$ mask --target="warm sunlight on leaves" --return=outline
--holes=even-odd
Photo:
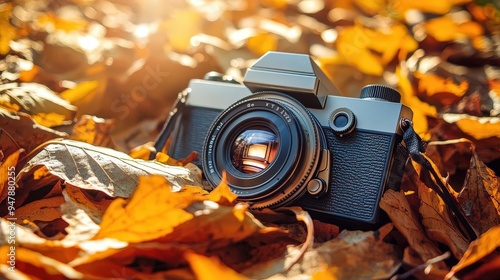
[[[500,203],[500,84],[499,57],[500,5],[494,0],[235,0],[231,1],[91,0],[55,1],[27,0],[1,2],[0,9],[0,279],[294,279],[491,279],[500,273],[499,241]],[[316,140],[318,149],[311,149],[311,142],[283,138],[267,115],[257,114],[246,120],[243,116],[254,109],[251,105],[229,121],[249,121],[243,124],[214,123],[215,117],[243,95],[250,96],[244,76],[257,59],[269,51],[307,54],[319,67],[315,76],[295,61],[273,61],[268,70],[288,78],[275,84],[263,78],[262,89],[284,93],[280,100],[289,110],[286,95],[296,95],[303,80],[309,82],[314,90],[299,100],[323,127]],[[207,128],[267,130],[276,134],[280,158],[288,158],[287,144],[298,145],[298,156],[310,149],[314,171],[301,163],[292,170],[280,170],[284,163],[271,159],[272,179],[267,171],[243,174],[231,166],[241,159],[234,153],[244,145],[223,146],[238,142],[237,133],[227,133],[221,141],[206,137]],[[333,109],[329,106],[311,109],[306,98],[319,99],[313,95],[340,95],[345,107],[354,113],[353,131],[339,136],[331,131]],[[370,201],[380,202],[380,218],[375,226],[348,219],[335,211],[346,201],[337,199],[339,194],[362,199],[347,205],[349,213],[356,214]],[[386,96],[359,99],[362,87],[371,84],[387,85],[399,90],[403,106],[385,102]],[[377,104],[404,110],[404,118],[410,118],[413,131],[396,115],[375,123],[370,118],[371,107],[352,107]],[[345,185],[365,173],[380,187],[374,197],[364,197],[370,190]],[[293,109],[290,123],[300,124],[299,139],[313,134]],[[220,183],[210,183],[202,167],[207,165],[223,175]],[[338,156],[354,161],[352,169],[339,172]],[[322,182],[328,183],[324,196],[316,198],[309,193]],[[282,189],[273,184],[293,175],[304,175]],[[302,202],[304,197],[326,212],[317,213]],[[207,146],[217,146],[213,161],[207,162]],[[385,170],[377,170],[379,163],[371,154],[384,156]],[[393,149],[376,139],[388,139]],[[246,191],[236,191],[243,179]],[[426,142],[420,143],[413,130]],[[297,194],[286,194],[295,187]]]
[[[9,22],[13,7],[11,3],[2,3],[0,6],[0,30],[2,30],[0,37],[0,54],[3,55],[7,54],[10,49],[9,43],[10,45],[11,40],[15,39],[17,35],[17,29],[13,26]]]
[[[479,36],[483,34],[483,27],[479,24],[472,21],[456,22],[452,16],[446,15],[441,17],[429,20],[425,25],[425,29],[428,34],[434,38],[439,41],[450,41],[462,39],[467,38],[471,38]]]
[[[216,258],[211,258],[201,255],[196,254],[191,252],[187,252],[186,257],[197,279],[204,280],[232,279],[237,280],[243,280],[248,278],[227,267]]]
[[[195,201],[204,195],[204,191],[196,187],[186,187],[178,192],[172,192],[171,187],[162,177],[157,176],[149,178],[141,177],[136,191],[129,201],[120,198],[115,200],[109,207],[102,219],[101,225],[101,229],[93,239],[114,238],[122,241],[133,242],[138,242],[152,240],[166,235],[172,232],[175,227],[193,218],[192,214],[184,210],[191,202]]]

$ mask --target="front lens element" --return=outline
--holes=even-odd
[[[260,172],[266,168],[275,158],[278,150],[278,140],[276,134],[265,128],[255,128],[253,129],[247,129],[240,134],[233,143],[231,147],[231,158],[233,166],[240,171],[247,174],[251,174]]]

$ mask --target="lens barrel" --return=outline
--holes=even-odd
[[[232,191],[236,194],[240,200],[251,202],[251,208],[258,209],[268,207],[277,207],[292,202],[305,192],[307,183],[312,179],[320,162],[321,152],[325,144],[323,132],[317,121],[303,105],[296,100],[286,95],[275,92],[259,92],[237,102],[221,113],[211,126],[206,137],[202,154],[202,166],[206,178],[212,185],[217,186],[221,181],[222,173],[226,172],[227,182]]]

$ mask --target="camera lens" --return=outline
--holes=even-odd
[[[231,157],[233,166],[238,170],[244,173],[251,174],[260,172],[269,166],[276,156],[278,148],[278,140],[276,134],[263,127],[258,127],[245,130],[236,138],[231,147]]]
[[[261,92],[240,100],[221,113],[209,128],[202,153],[202,167],[206,178],[214,187],[220,183],[224,171],[231,191],[237,194],[239,199],[250,202],[253,209],[282,206],[295,200],[307,191],[307,184],[315,175],[321,161],[321,153],[326,145],[323,132],[318,122],[304,106],[296,100],[286,95],[275,92]]]

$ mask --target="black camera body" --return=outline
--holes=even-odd
[[[200,152],[200,161],[195,163],[202,167],[206,179],[213,187],[219,184],[225,171],[228,184],[240,200],[249,202],[253,209],[297,204],[322,219],[339,224],[361,228],[376,224],[379,216],[379,201],[387,185],[390,177],[394,177],[393,165],[397,147],[401,142],[403,132],[401,121],[412,119],[412,110],[400,103],[400,95],[395,89],[381,85],[369,85],[363,88],[360,98],[341,97],[334,86],[308,55],[276,52],[268,52],[246,71],[243,85],[222,79],[191,80],[189,86],[180,96],[181,106],[176,109],[177,118],[171,118],[168,124],[170,140],[168,153],[175,158],[182,158],[194,151]],[[402,173],[395,176],[401,179]]]

